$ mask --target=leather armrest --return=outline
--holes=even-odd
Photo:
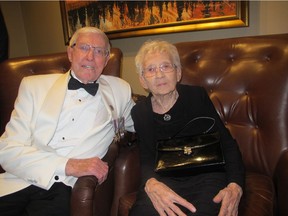
[[[120,148],[120,152],[118,157],[115,163],[115,182],[118,182],[115,186],[113,205],[112,204],[113,208],[111,211],[111,215],[117,215],[118,210],[119,200],[123,195],[136,191],[137,191],[140,184],[140,167],[139,152],[139,148],[136,142],[132,144],[134,145],[129,145],[123,146]]]
[[[97,213],[100,215],[109,215],[113,198],[114,186],[114,169],[116,157],[118,156],[119,146],[117,141],[113,141],[109,148],[107,153],[102,160],[107,162],[109,165],[109,171],[108,175],[107,180],[100,185],[98,183],[98,179],[94,176],[85,176],[78,178],[72,190],[71,201],[71,216],[81,216],[83,215],[88,216],[93,216],[93,209],[97,209]]]
[[[281,155],[277,164],[275,171],[275,179],[277,193],[278,213],[280,216],[284,216],[288,215],[288,207],[287,203],[288,197],[288,183],[287,185],[288,179],[288,150],[286,149]]]
[[[98,181],[96,177],[94,176],[85,176],[78,178],[78,179],[73,188],[71,198],[71,215],[76,216],[84,215],[86,216],[90,215],[92,216],[93,208],[93,204],[94,194],[97,184],[98,186]]]
[[[127,131],[125,131],[124,136],[119,140],[118,144],[120,148],[125,147],[123,148],[130,147],[136,144],[137,139],[136,138],[136,133]]]
[[[245,189],[244,189],[242,197],[240,202],[238,215],[241,216],[253,215],[266,216],[275,215],[274,212],[275,196],[276,198],[275,192],[274,185],[273,181],[271,177],[257,172],[246,171]]]
[[[134,145],[121,148],[119,156],[116,161],[115,166],[115,178],[117,182],[117,187],[121,187],[121,183],[122,184],[124,191],[123,189],[123,194],[129,193],[133,192],[138,189],[140,182],[140,174],[141,176],[140,170],[139,149],[138,145]]]

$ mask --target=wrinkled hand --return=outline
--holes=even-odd
[[[82,176],[92,175],[94,176],[98,179],[98,183],[101,184],[107,179],[108,171],[109,169],[108,164],[97,157],[92,157],[94,158],[82,159],[69,159],[66,165],[65,171],[67,176],[81,177]]]
[[[219,193],[215,196],[213,200],[216,203],[220,203],[222,200],[221,210],[220,208],[219,216],[237,216],[238,214],[238,207],[241,197],[243,193],[242,189],[238,184],[234,183],[230,183],[227,187],[219,191]]]
[[[160,182],[153,178],[151,178],[146,182],[145,189],[146,192],[152,202],[155,209],[156,209],[160,216],[177,216],[175,215],[181,216],[185,216],[185,215],[175,203],[179,204],[185,207],[191,211],[192,212],[196,212],[196,208],[190,203],[186,200],[181,197],[168,187],[164,184]]]

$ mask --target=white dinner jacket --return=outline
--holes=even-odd
[[[61,167],[65,167],[68,158],[87,158],[97,156],[101,158],[105,155],[112,141],[115,134],[113,124],[113,118],[124,117],[126,130],[130,131],[134,131],[133,124],[130,114],[131,109],[134,103],[131,97],[131,89],[128,83],[121,79],[116,77],[101,75],[98,80],[99,84],[99,88],[97,94],[101,94],[105,106],[109,114],[109,118],[106,124],[95,128],[80,141],[83,145],[77,145],[66,158],[56,154],[55,150],[48,145],[55,132],[60,114],[67,90],[68,81],[70,77],[69,72],[62,74],[56,74],[33,76],[27,77],[23,79],[20,85],[17,99],[9,122],[6,127],[4,134],[0,137],[0,163],[7,173],[0,174],[0,196],[20,190],[32,184],[48,190],[54,182],[54,174],[57,168]],[[73,186],[77,179],[73,177],[68,177],[64,176],[60,181]]]

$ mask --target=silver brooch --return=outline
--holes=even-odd
[[[171,119],[171,115],[167,114],[165,114],[163,118],[165,122],[166,121],[170,121]]]

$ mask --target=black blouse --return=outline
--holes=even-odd
[[[134,126],[139,138],[140,154],[142,170],[142,184],[144,185],[147,180],[152,177],[157,179],[162,178],[154,172],[154,167],[156,151],[156,143],[157,139],[167,138],[173,135],[182,128],[189,121],[195,118],[202,117],[207,117],[215,119],[215,123],[210,132],[218,131],[220,132],[224,155],[226,163],[225,168],[228,183],[235,182],[243,188],[244,184],[244,174],[245,172],[240,151],[236,142],[232,137],[230,133],[223,123],[213,105],[213,104],[204,88],[195,86],[191,86],[178,84],[177,89],[179,96],[173,107],[166,114],[158,114],[153,112],[151,101],[151,94],[144,100],[136,104],[133,108],[131,112],[134,123]],[[202,133],[212,126],[211,120],[203,120],[195,121],[188,126],[178,135],[190,135]],[[167,121],[167,115],[171,117],[171,119]]]

